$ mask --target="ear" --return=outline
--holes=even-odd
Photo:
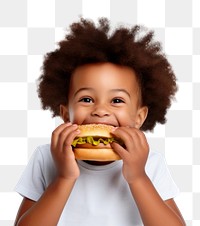
[[[135,121],[135,127],[139,129],[143,124],[148,114],[148,107],[144,106],[138,109]]]
[[[63,120],[65,122],[69,122],[69,114],[68,107],[64,105],[60,105],[60,116]]]

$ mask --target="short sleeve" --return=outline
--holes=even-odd
[[[148,161],[146,165],[146,170],[147,174],[151,180],[157,191],[163,200],[171,199],[172,198],[176,197],[180,192],[171,175],[169,170],[165,159],[164,156],[158,153],[152,152],[154,153],[150,153]]]
[[[14,190],[24,197],[26,197],[32,200],[37,201],[45,190],[45,183],[43,175],[42,164],[43,160],[42,155],[39,148],[37,148],[32,156],[23,173]]]

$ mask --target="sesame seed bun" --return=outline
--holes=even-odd
[[[96,137],[94,136],[107,137],[112,137],[111,133],[114,128],[114,127],[110,125],[100,124],[87,124],[85,125],[79,125],[78,128],[80,131],[80,132],[77,137],[90,136],[92,136]]]

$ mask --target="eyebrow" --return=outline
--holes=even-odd
[[[89,87],[84,87],[79,89],[75,92],[74,96],[76,96],[79,92],[84,91],[94,91],[94,89]],[[130,95],[128,91],[124,89],[111,89],[110,92],[122,92],[129,96],[130,98]]]
[[[122,92],[126,94],[130,97],[130,95],[128,91],[124,89],[112,89],[111,92]]]
[[[87,90],[85,91],[94,91],[94,89],[89,87],[84,87],[79,89],[75,92],[74,96],[76,96],[79,92]]]

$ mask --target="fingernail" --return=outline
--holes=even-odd
[[[71,122],[67,122],[66,125],[69,126],[67,125],[72,125],[72,123]]]

